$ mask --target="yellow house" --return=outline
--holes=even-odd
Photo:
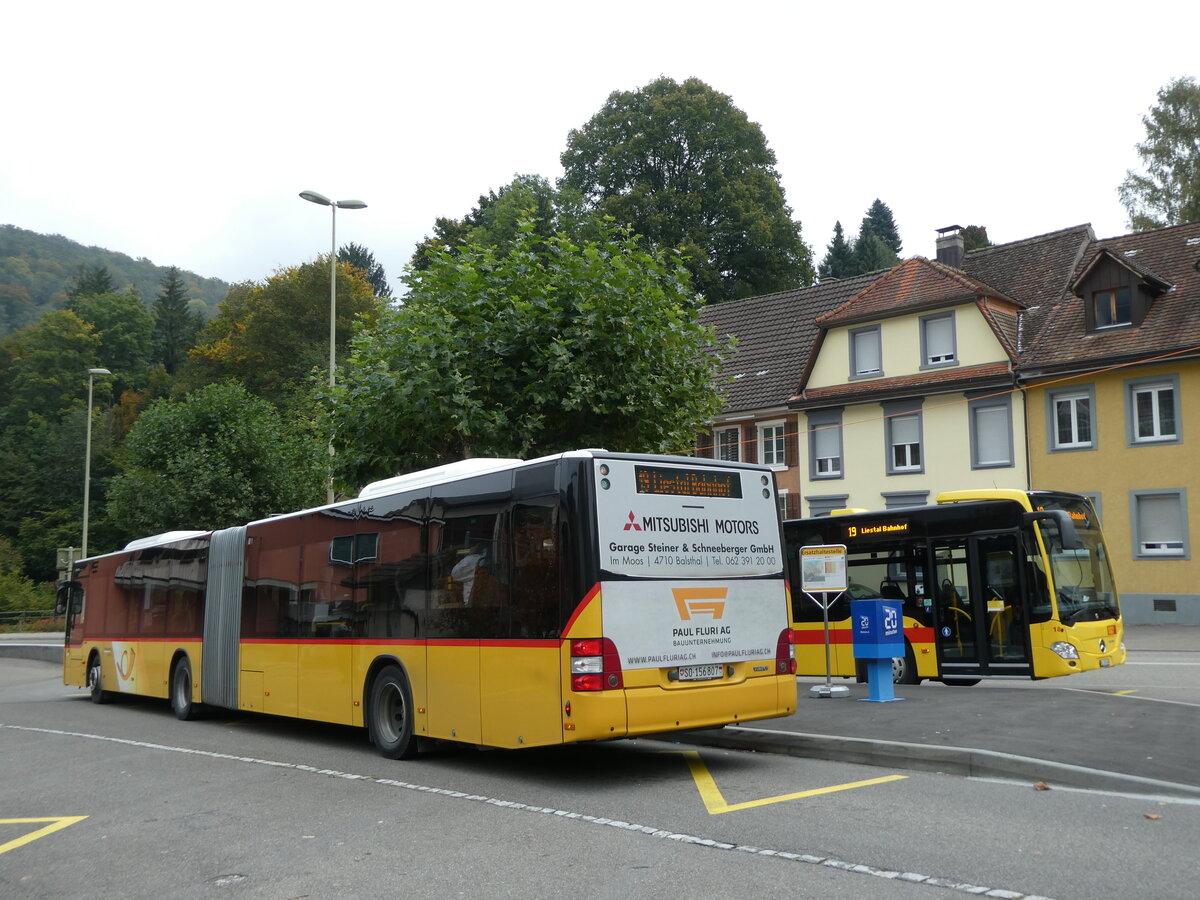
[[[820,330],[791,407],[802,412],[801,489],[806,501],[805,515],[819,515],[837,507],[891,508],[927,504],[941,490],[980,487],[1025,487],[1029,480],[1023,443],[1025,410],[1016,391],[1017,321],[1024,304],[951,266],[917,257],[901,263],[838,308],[816,320]]]
[[[1141,623],[1200,623],[1200,567],[1193,557],[1191,540],[1200,533],[1200,455],[1195,446],[1200,432],[1200,223],[1090,242],[1062,299],[1031,314],[1030,331],[1036,335],[1022,355],[1021,377],[1028,403],[1028,440],[1032,485],[1085,493],[1093,499],[1104,528],[1127,622]]]

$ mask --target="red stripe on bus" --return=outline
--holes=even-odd
[[[587,594],[574,611],[566,624],[560,633],[560,637],[565,638],[572,628],[577,619],[594,599],[599,595],[600,589],[600,584],[598,581]]]
[[[795,637],[794,643],[798,645],[823,645],[825,640],[823,627],[812,629],[794,629]],[[923,626],[913,626],[905,629],[905,635],[911,644],[932,644],[934,640],[934,628]],[[853,643],[853,631],[847,627],[834,627],[832,622],[829,634],[831,644],[848,644]]]
[[[312,645],[385,646],[478,646],[499,647],[558,648],[561,644],[561,639],[514,639],[496,638],[486,639],[454,638],[398,639],[329,638],[325,639],[290,638],[254,638],[241,640],[240,644],[267,645],[287,645],[308,646]]]

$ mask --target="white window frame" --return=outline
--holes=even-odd
[[[1178,375],[1173,375],[1163,378],[1151,378],[1126,381],[1127,427],[1127,436],[1130,447],[1182,442],[1182,435],[1180,385]],[[1148,395],[1151,399],[1153,414],[1153,433],[1146,435],[1140,434],[1139,398]],[[1171,391],[1170,408],[1174,431],[1169,432],[1163,431],[1164,408],[1163,393]]]
[[[1166,559],[1183,560],[1190,559],[1186,494],[1186,489],[1130,490],[1132,542],[1133,555],[1135,559]],[[1178,525],[1174,532],[1159,534],[1159,528],[1150,529],[1146,528],[1146,518],[1152,516],[1157,527],[1164,522],[1163,511],[1172,499],[1176,503]]]
[[[1096,449],[1096,407],[1094,386],[1089,384],[1081,387],[1047,392],[1047,421],[1048,449],[1052,452]],[[1069,403],[1070,429],[1074,440],[1065,442],[1060,440],[1059,427],[1059,404]],[[1079,412],[1081,402],[1086,403],[1088,412],[1088,434],[1085,440],[1080,437]]]
[[[920,317],[921,369],[937,368],[958,365],[955,312],[949,311]],[[942,322],[949,322],[948,348],[934,348],[930,339],[929,331],[930,327]],[[931,353],[933,349],[942,349],[950,351],[936,354]]]
[[[783,420],[777,420],[757,424],[757,439],[759,460],[760,464],[769,466],[778,470],[786,468],[786,433],[787,423]]]

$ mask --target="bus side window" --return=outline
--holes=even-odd
[[[513,595],[514,603],[512,636],[520,638],[554,638],[559,632],[559,600],[561,571],[559,543],[556,539],[557,523],[557,496],[543,499],[545,506],[533,500],[516,505],[513,512],[514,550],[515,557]]]

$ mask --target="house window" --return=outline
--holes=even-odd
[[[986,397],[969,401],[970,433],[972,468],[1012,467],[1014,455],[1010,397],[1006,395],[1002,397]]]
[[[781,519],[788,519],[788,500],[789,492],[785,490],[777,491],[776,495],[778,511]]]
[[[921,420],[920,413],[892,417],[888,419],[888,441],[890,450],[889,465],[889,472],[903,472],[920,471],[922,466],[921,458]]]
[[[951,365],[957,362],[956,347],[955,323],[953,311],[924,317],[920,321],[920,330],[922,353],[922,368]]]
[[[1181,490],[1131,491],[1134,557],[1139,558],[1189,558],[1186,510],[1186,492]]]
[[[1178,419],[1178,405],[1179,389],[1178,378],[1174,376],[1167,380],[1147,380],[1127,382],[1127,412],[1129,424],[1129,439],[1131,444],[1148,443],[1177,442],[1179,438]]]
[[[758,439],[761,464],[772,466],[785,466],[784,423],[761,424],[758,429]]]
[[[881,335],[879,325],[852,330],[850,334],[850,350],[851,354],[850,367],[851,377],[868,377],[882,375]]]
[[[1130,287],[1122,287],[1117,289],[1094,292],[1093,297],[1094,319],[1096,329],[1122,326],[1132,324],[1132,293]]]
[[[840,478],[843,472],[842,455],[842,408],[809,411],[807,415],[809,434],[809,476],[811,480]]]
[[[718,451],[717,458],[722,461],[731,462],[739,462],[740,428],[734,427],[718,430],[717,435]]]
[[[1079,390],[1049,392],[1048,399],[1050,450],[1090,449],[1094,447],[1092,412],[1094,408],[1094,392],[1092,386]]]

